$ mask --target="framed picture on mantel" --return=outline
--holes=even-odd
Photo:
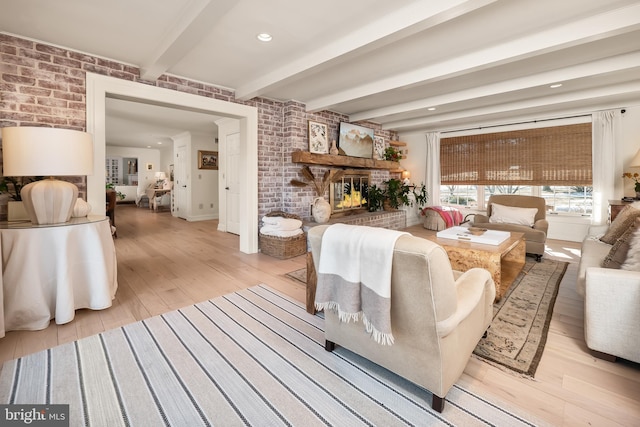
[[[380,136],[374,136],[374,150],[373,155],[374,160],[384,160],[385,158],[384,153],[385,155],[385,144],[384,137]]]
[[[328,128],[327,124],[309,120],[308,125],[309,149],[311,153],[323,154],[327,154],[329,151]]]
[[[344,122],[340,122],[338,147],[348,156],[367,158],[371,159],[373,156],[374,130],[369,128]]]

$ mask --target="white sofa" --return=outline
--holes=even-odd
[[[136,203],[137,199],[138,191],[138,186],[122,185],[116,185],[115,190],[125,196],[123,199],[118,198],[116,203]]]
[[[640,363],[640,292],[640,272],[600,267],[614,245],[602,242],[599,238],[608,230],[608,226],[591,226],[588,233],[583,241],[577,281],[577,292],[585,298],[584,321],[585,338],[587,346],[597,357],[613,360],[618,357]]]

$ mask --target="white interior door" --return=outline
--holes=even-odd
[[[240,158],[240,133],[228,134],[226,140],[227,145],[226,162],[226,184],[225,188],[226,198],[226,205],[227,231],[234,234],[240,234],[240,216],[239,212],[240,200],[239,158]]]
[[[174,168],[175,180],[173,191],[174,191],[176,216],[187,220],[188,211],[187,206],[188,201],[187,196],[188,189],[187,170],[188,165],[187,160],[187,145],[179,145],[176,150],[176,156]]]

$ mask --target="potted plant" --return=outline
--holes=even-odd
[[[115,191],[117,196],[120,200],[124,200],[124,199],[126,196],[122,193],[116,190],[114,184],[110,183],[106,183],[105,187],[107,191],[108,190],[112,190]]]
[[[12,201],[22,201],[21,196],[21,191],[24,186],[32,182],[38,181],[44,179],[43,175],[36,177],[22,177],[18,178],[14,177],[1,177],[0,184],[0,193],[7,193]]]
[[[386,202],[388,202],[389,207],[393,209],[397,209],[402,206],[411,206],[412,203],[409,197],[410,190],[409,186],[405,184],[399,179],[392,178],[383,182],[386,186],[385,194]]]
[[[396,161],[396,162],[402,159],[402,155],[399,150],[392,146],[389,146],[385,148],[384,155],[385,160],[390,161]]]
[[[423,209],[428,202],[429,198],[429,195],[423,182],[420,186],[413,185],[412,191],[414,198],[416,204],[418,208],[421,215],[423,215]]]
[[[369,186],[367,196],[367,204],[369,212],[374,212],[382,209],[385,198],[385,191],[374,184]]]
[[[634,189],[634,190],[636,194],[636,198],[640,198],[640,174],[636,173],[625,172],[624,174],[623,172],[623,178],[627,178],[631,179],[635,182]]]
[[[7,203],[7,219],[11,221],[14,220],[23,220],[29,218],[22,202],[21,191],[24,186],[30,183],[44,179],[45,178],[41,176],[36,177],[0,177],[0,194],[6,194],[6,201],[3,200],[3,203]]]

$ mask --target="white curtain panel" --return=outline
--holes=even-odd
[[[620,116],[620,110],[611,110],[593,113],[592,118],[592,131],[593,205],[592,224],[602,224],[606,223],[608,216],[608,199],[614,198],[615,184],[615,179],[622,175],[621,168],[616,162],[616,157],[617,145],[619,140],[618,136]]]
[[[440,205],[440,185],[441,181],[440,172],[440,132],[432,132],[426,134],[427,149],[426,158],[425,187],[426,186],[429,196],[429,205],[434,206]]]

